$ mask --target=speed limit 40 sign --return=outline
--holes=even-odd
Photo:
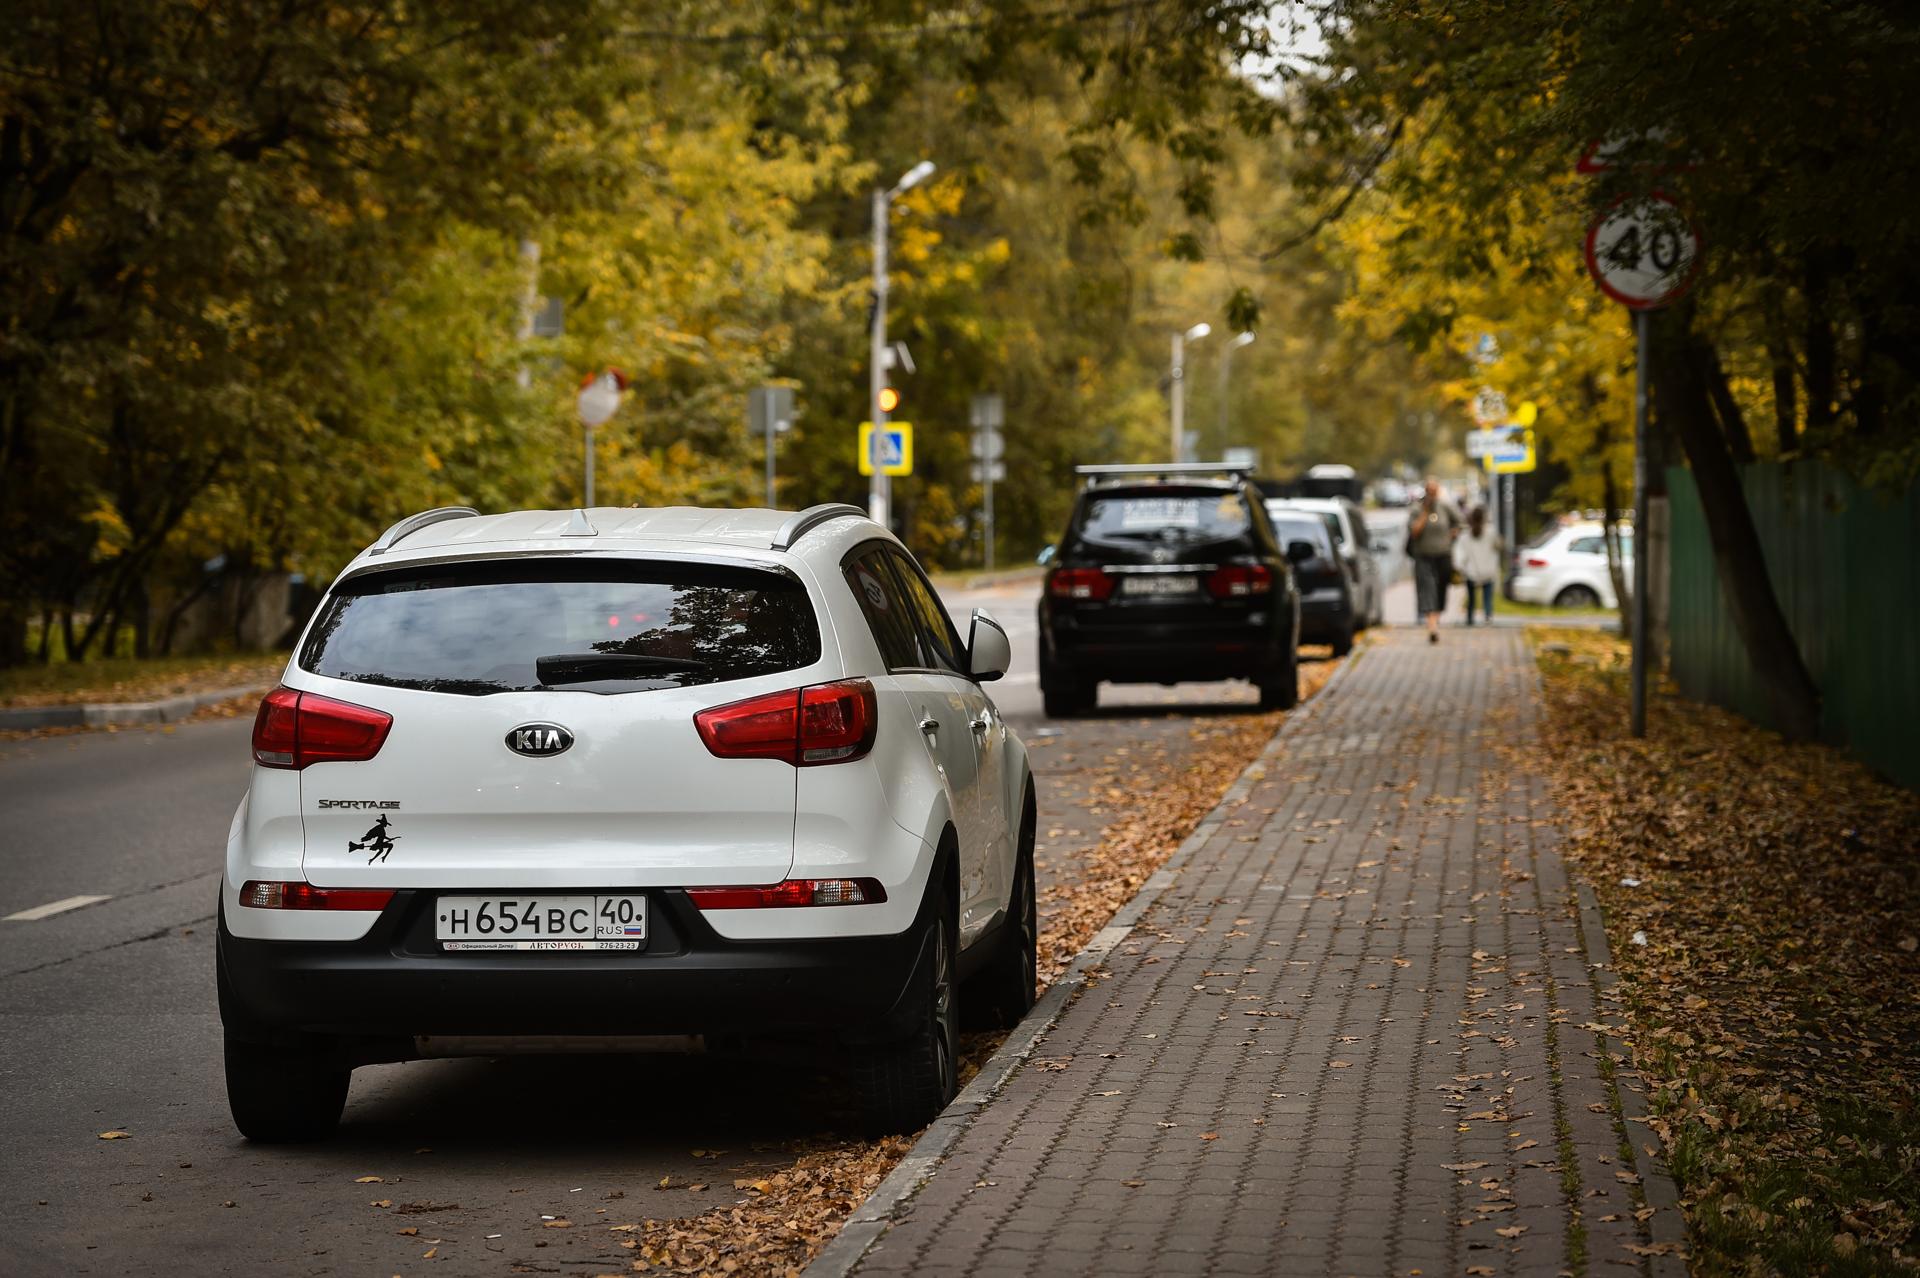
[[[1696,232],[1678,205],[1662,193],[1625,196],[1599,215],[1589,227],[1584,245],[1587,267],[1603,293],[1634,310],[1656,309],[1682,296],[1691,285],[1700,257],[1700,243]]]

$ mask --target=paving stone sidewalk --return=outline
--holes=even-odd
[[[1382,632],[1303,717],[1281,733],[1244,786],[1186,848],[1175,875],[997,1094],[972,1113],[922,1188],[898,1207],[857,1274],[1604,1274],[1684,1272],[1667,1239],[1677,1235],[1670,1189],[1656,1166],[1634,1152],[1651,1144],[1645,1128],[1623,1120],[1600,1034],[1604,952],[1590,968],[1574,890],[1558,855],[1555,815],[1544,786],[1497,751],[1502,742],[1524,749],[1540,725],[1536,673],[1517,632],[1451,630],[1432,647],[1416,631]]]

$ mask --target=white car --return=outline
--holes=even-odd
[[[465,507],[430,511],[396,523],[334,581],[254,726],[252,776],[228,839],[216,953],[230,1110],[242,1134],[260,1141],[318,1139],[339,1122],[353,1066],[425,1056],[643,1048],[666,1036],[809,1035],[852,1051],[863,1128],[904,1132],[928,1122],[955,1094],[958,1018],[1018,1020],[1035,992],[1034,791],[1026,751],[982,686],[1007,671],[1010,643],[993,618],[975,611],[964,643],[917,563],[891,535],[851,505],[804,510],[601,509],[479,515]]]
[[[1277,517],[1282,511],[1293,510],[1318,515],[1327,526],[1336,543],[1337,552],[1348,580],[1355,613],[1354,629],[1363,629],[1381,624],[1384,613],[1384,592],[1378,560],[1373,553],[1363,510],[1355,503],[1345,498],[1308,498],[1269,499],[1266,504],[1271,516]],[[1351,468],[1326,465],[1312,470],[1344,470],[1351,474]]]
[[[1577,522],[1550,527],[1516,555],[1515,570],[1506,588],[1509,599],[1536,605],[1583,609],[1616,608],[1617,600],[1607,562],[1603,526],[1597,522]],[[1632,574],[1632,528],[1623,524],[1619,528],[1624,573]]]

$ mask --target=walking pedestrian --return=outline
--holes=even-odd
[[[1427,477],[1423,495],[1409,522],[1407,549],[1413,560],[1418,610],[1426,625],[1430,643],[1438,643],[1439,618],[1445,607],[1447,590],[1453,570],[1452,547],[1462,523],[1458,510],[1443,493],[1437,479]]]
[[[1469,514],[1466,527],[1452,547],[1452,561],[1466,586],[1466,625],[1473,626],[1477,597],[1487,624],[1492,624],[1494,591],[1499,574],[1504,548],[1500,537],[1489,527],[1486,508],[1476,504]]]

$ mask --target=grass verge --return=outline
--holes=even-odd
[[[1680,1189],[1693,1243],[1692,1271],[1701,1275],[1910,1274],[1920,1271],[1914,1238],[1920,1211],[1920,885],[1920,797],[1887,783],[1835,749],[1790,743],[1729,713],[1663,692],[1652,700],[1647,739],[1626,736],[1627,646],[1615,635],[1589,630],[1533,631],[1548,703],[1545,760],[1570,829],[1566,855],[1600,895],[1629,1020],[1627,1042],[1650,1090],[1651,1126]]]
[[[65,662],[0,669],[0,706],[14,707],[146,701],[213,689],[274,681],[287,664],[287,653],[249,653],[148,659],[114,658],[72,663]]]

